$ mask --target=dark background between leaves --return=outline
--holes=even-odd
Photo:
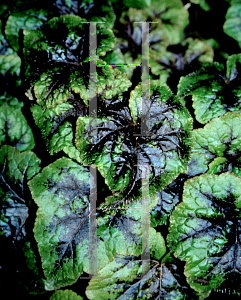
[[[195,37],[206,39],[213,38],[219,42],[219,47],[214,56],[214,61],[225,63],[225,58],[219,53],[225,52],[230,55],[239,53],[240,49],[237,42],[228,36],[223,31],[223,25],[225,21],[225,15],[229,6],[229,2],[222,0],[210,0],[206,2],[210,5],[210,11],[204,11],[198,5],[192,4],[189,10],[189,24],[185,30],[185,35]],[[53,292],[52,291],[37,295],[30,295],[20,284],[19,269],[21,269],[21,256],[15,246],[7,238],[2,236],[0,246],[0,299],[14,299],[18,298],[42,300],[49,299]],[[42,161],[41,166],[46,166],[57,159],[63,156],[62,151],[52,157],[47,150],[39,129],[34,122],[29,106],[25,104],[22,110],[33,132],[36,146],[33,150]],[[81,277],[88,277],[89,275],[84,273],[75,284],[61,289],[70,289],[86,299],[85,291],[89,281],[88,279],[81,279]],[[98,193],[97,202],[97,206],[102,199],[111,194],[101,175],[98,172],[97,183],[97,189]],[[229,295],[229,291],[224,289],[219,291],[213,291],[210,295],[208,299],[220,299],[224,297],[231,299],[240,299],[239,295]],[[187,75],[190,71],[185,69],[181,72],[177,72],[172,77],[172,81],[167,83],[175,94],[180,76]],[[26,232],[32,232],[36,214],[37,206],[33,205],[30,209],[28,222],[26,224]],[[39,1],[40,9],[45,5],[53,10],[53,15],[58,15],[58,10],[50,3],[54,1]],[[140,80],[141,72],[140,68],[136,68],[134,77],[136,82],[132,82],[135,86]],[[168,226],[158,226],[155,230],[161,231],[164,238],[167,234],[167,230]],[[187,100],[187,106],[193,117],[193,109]],[[42,271],[40,257],[37,257],[37,265]],[[184,262],[179,262],[178,268],[183,270],[184,266]],[[203,126],[197,122],[194,122],[194,129]],[[117,21],[122,12],[120,11],[115,11]],[[34,251],[38,254],[37,245],[33,243]],[[178,46],[173,46],[172,51],[179,51]],[[181,279],[184,283],[186,280],[183,274]],[[183,0],[183,5],[190,2],[186,0]],[[23,91],[22,95],[24,95],[24,83],[22,86]],[[15,1],[11,1],[13,6]],[[23,83],[25,78],[21,78]]]

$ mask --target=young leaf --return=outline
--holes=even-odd
[[[160,56],[159,51],[153,50],[150,54],[150,60],[151,70],[154,75],[159,75],[161,80],[162,84],[166,84],[167,80],[171,75],[174,76],[178,72],[180,77],[184,71],[187,72],[190,70],[189,72],[193,71],[193,68],[199,68],[201,63],[212,63],[213,61],[214,52],[212,47],[203,41],[198,39],[188,38],[180,42],[180,44],[168,47],[166,51]]]
[[[152,0],[150,6],[146,9],[149,15],[152,17],[153,21],[160,21],[163,25],[164,31],[168,38],[169,44],[176,44],[180,42],[183,37],[183,33],[185,28],[189,22],[189,16],[188,12],[186,8],[180,0],[165,0],[161,1],[157,0]]]
[[[49,300],[83,300],[83,297],[82,297],[78,295],[74,292],[70,290],[56,290],[52,295]]]
[[[32,196],[39,208],[37,212],[37,216],[34,227],[34,235],[37,242],[44,272],[46,277],[45,286],[45,290],[51,290],[75,283],[83,271],[89,273],[89,246],[90,242],[89,229],[89,196],[90,186],[89,181],[90,173],[87,167],[84,167],[66,158],[61,158],[43,169],[41,173],[37,175],[31,180],[28,183]],[[97,242],[97,270],[102,267],[114,258],[114,255],[102,239],[98,237]]]
[[[176,257],[186,262],[184,273],[190,286],[198,292],[207,292],[219,287],[221,283],[234,274],[240,278],[240,234],[239,232],[241,200],[241,179],[232,173],[228,172],[220,175],[208,174],[201,175],[188,180],[184,183],[183,198],[183,202],[177,205],[170,218],[169,234],[167,235],[168,244]]]
[[[188,173],[190,176],[194,176],[198,174],[207,172],[212,173],[220,172],[225,170],[238,172],[239,164],[238,158],[240,157],[241,145],[241,136],[239,128],[241,125],[241,114],[236,112],[228,113],[218,118],[213,119],[203,128],[197,129],[192,131],[193,146],[191,156],[188,167]]]
[[[198,71],[180,79],[178,86],[178,95],[183,96],[192,95],[193,105],[194,110],[197,121],[203,124],[205,124],[214,118],[222,115],[229,111],[235,111],[240,112],[241,108],[240,93],[240,78],[239,74],[241,61],[241,54],[234,54],[228,58],[226,69],[226,77],[224,71],[224,67],[220,64],[216,63],[200,69]]]
[[[142,92],[140,84],[131,93],[129,103],[129,107],[123,107],[122,103],[115,105],[101,114],[97,119],[95,124],[90,127],[88,117],[79,117],[77,121],[76,138],[76,146],[80,152],[81,158],[84,164],[95,164],[98,168],[106,183],[112,191],[124,193],[124,200],[132,193],[136,196],[140,196],[140,192],[142,179],[141,173],[142,169],[141,165],[150,164],[149,180],[150,184],[150,192],[154,193],[155,189],[160,190],[172,181],[180,172],[185,172],[187,163],[190,144],[189,135],[192,128],[192,119],[184,106],[180,103],[178,98],[173,95],[170,90],[163,87],[159,89],[154,83],[151,85],[150,108],[149,112],[150,116],[148,122],[149,136],[134,136],[134,134],[140,132],[142,111],[141,110]],[[97,135],[91,136],[91,130],[99,130]]]
[[[0,184],[1,204],[0,215],[1,213],[0,222],[1,227],[0,231],[0,235],[11,236],[15,240],[21,239],[25,234],[25,222],[28,217],[28,209],[24,193],[24,186],[27,180],[31,179],[40,170],[39,163],[40,165],[40,160],[33,152],[29,151],[20,152],[19,150],[13,147],[4,145],[0,149]]]
[[[0,112],[0,144],[9,144],[16,147],[21,151],[24,151],[33,149],[35,145],[32,131],[23,115],[19,110],[14,108],[7,105],[2,105]]]
[[[164,264],[160,265],[157,261],[151,260],[150,263],[150,271],[141,278],[137,280],[135,278],[142,275],[142,261],[130,256],[125,257],[121,256],[117,256],[114,261],[108,264],[91,279],[86,290],[87,297],[92,300],[119,299],[169,299],[171,300],[191,299],[186,295],[185,290],[178,280],[168,267]]]

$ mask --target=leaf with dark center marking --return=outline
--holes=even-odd
[[[188,180],[184,183],[183,198],[183,202],[177,205],[170,218],[169,233],[167,237],[169,247],[173,251],[175,256],[186,262],[184,273],[190,286],[198,292],[208,292],[219,287],[221,283],[228,279],[233,275],[240,277],[241,269],[241,263],[240,256],[241,252],[240,239],[241,222],[240,218],[241,198],[241,179],[232,173],[228,172],[220,175],[208,174],[201,175]]]
[[[106,183],[113,192],[120,193],[117,197],[122,198],[122,202],[132,195],[139,198],[141,189],[142,177],[142,169],[141,165],[149,165],[150,169],[149,176],[150,192],[153,193],[162,189],[181,173],[186,171],[186,169],[190,146],[190,141],[189,137],[192,126],[192,119],[186,109],[180,102],[178,98],[174,96],[169,89],[163,87],[159,88],[153,83],[151,86],[151,94],[148,127],[150,134],[149,136],[133,136],[136,133],[140,134],[141,128],[141,96],[142,92],[140,84],[131,93],[128,107],[121,105],[113,106],[113,109],[107,110],[96,119],[96,125],[89,126],[90,121],[88,117],[79,117],[77,121],[76,146],[80,152],[81,158],[84,164],[95,164],[104,178]],[[91,130],[97,130],[97,134],[92,136]],[[110,202],[116,199],[114,195],[113,200],[110,196]]]

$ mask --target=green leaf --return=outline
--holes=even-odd
[[[127,5],[125,6],[130,7],[138,9],[143,9],[149,6],[150,6],[151,2],[151,0],[141,0],[133,1],[135,0],[126,1],[128,0],[123,0],[124,5]]]
[[[112,68],[108,66],[104,67],[102,71],[98,68],[96,90],[92,89],[89,95],[87,71],[88,63],[84,68],[80,68],[75,73],[70,72],[71,79],[65,78],[61,84],[57,85],[58,81],[62,75],[50,74],[43,74],[40,79],[35,85],[28,90],[26,94],[30,100],[36,99],[37,105],[32,106],[31,110],[36,124],[40,129],[51,155],[62,150],[70,157],[75,159],[80,162],[79,154],[72,142],[74,133],[72,127],[73,121],[68,122],[70,117],[75,118],[82,115],[86,115],[88,112],[89,97],[94,96],[95,91],[97,96],[98,105],[101,110],[106,108],[113,102],[118,101],[122,101],[122,93],[130,87],[131,83],[127,78],[127,76],[120,71]]]
[[[0,73],[4,75],[8,72],[13,75],[15,73],[18,77],[20,73],[21,60],[19,56],[15,55],[0,55]]]
[[[132,255],[139,256],[142,252],[142,225],[143,221],[142,212],[143,210],[141,201],[137,201],[133,203],[132,202],[131,207],[127,207],[123,208],[123,211],[118,209],[110,214],[103,217],[98,217],[97,221],[98,223],[98,233],[102,238],[109,246],[115,254],[128,256]],[[149,239],[150,251],[151,257],[158,260],[164,255],[166,251],[165,242],[160,232],[156,232],[155,228],[149,227]],[[149,206],[149,211],[154,207],[158,200],[157,196],[155,195],[152,197],[150,197]],[[112,208],[108,209],[112,211]],[[101,209],[105,210],[103,207]]]
[[[108,53],[106,55],[103,59],[108,65],[113,65],[123,73],[127,75],[128,79],[131,79],[135,68],[136,68],[136,65],[141,65],[141,63],[142,57],[140,53],[138,53],[136,58],[133,58],[131,52],[126,52],[124,53],[120,50],[124,48],[126,51],[129,47],[128,42],[125,40],[117,37],[114,49]],[[116,65],[122,65],[124,66],[120,66],[116,67]]]
[[[43,10],[35,11],[34,9],[30,9],[30,10],[15,13],[11,14],[8,19],[5,27],[5,31],[6,37],[9,41],[12,47],[15,51],[18,51],[20,47],[19,46],[19,30],[22,29],[31,29],[33,30],[39,27],[43,24],[43,22],[47,20],[46,16],[47,14],[45,10]]]
[[[0,96],[0,106],[4,106],[2,105],[7,104],[9,106],[19,110],[20,111],[24,104],[23,101],[19,101],[18,98],[15,97],[11,95],[8,95],[5,91],[4,95]]]
[[[175,256],[186,262],[184,273],[190,286],[195,290],[201,293],[206,293],[218,288],[220,284],[234,275],[240,277],[240,240],[239,231],[241,200],[241,179],[232,173],[228,172],[220,175],[208,174],[201,175],[188,180],[184,183],[183,198],[183,202],[177,205],[170,218],[169,233],[167,237],[169,247],[173,251]]]
[[[73,144],[73,132],[71,123],[66,121],[63,125],[59,126],[58,131],[58,133],[54,133],[50,141],[49,148],[51,156],[52,155],[62,150],[71,158],[76,160],[80,163],[81,162],[80,157],[79,151],[77,149]]]
[[[98,60],[98,64],[104,64],[104,68],[98,68],[97,71],[96,91],[93,86],[89,90],[89,63],[86,63],[81,66],[75,68],[65,69],[59,67],[54,70],[47,73],[43,73],[38,81],[32,87],[34,94],[33,96],[29,90],[26,94],[31,101],[36,97],[36,102],[44,108],[53,108],[69,100],[76,106],[88,105],[89,99],[95,96],[95,94],[102,99],[110,99],[127,90],[131,86],[131,82],[128,80],[126,75],[121,72],[106,65],[104,61]],[[63,71],[65,75],[63,78]],[[94,77],[94,74],[90,75]]]
[[[207,0],[190,0],[190,2],[196,4],[200,5],[200,6],[203,10],[208,11],[210,10],[210,6],[209,5],[206,1]]]
[[[213,173],[225,171],[231,171],[239,167],[239,160],[241,148],[241,135],[239,129],[241,125],[241,114],[234,112],[232,113],[227,113],[223,116],[214,119],[207,124],[206,124],[204,128],[197,129],[192,131],[193,146],[191,156],[191,160],[188,167],[188,174],[192,176],[208,171],[208,173]]]
[[[37,175],[31,180],[28,183],[32,196],[38,207],[37,216],[34,227],[34,235],[37,242],[45,277],[45,290],[51,290],[73,284],[83,272],[89,273],[89,258],[90,254],[89,249],[90,238],[89,233],[89,198],[90,188],[89,181],[90,173],[87,167],[84,167],[68,159],[63,157],[43,169],[41,173]],[[97,239],[97,270],[102,267],[114,258],[113,253],[99,236]]]
[[[76,293],[70,290],[58,290],[56,291],[52,294],[52,295],[49,300],[83,300],[83,297],[80,296]]]
[[[20,282],[21,285],[24,285],[29,294],[40,294],[45,292],[44,287],[44,282],[41,274],[39,269],[37,266],[37,260],[35,252],[33,250],[32,242],[28,241],[25,237],[24,243],[21,250],[23,253],[23,257],[25,261],[25,264],[21,273],[20,274],[21,277]]]
[[[33,152],[29,151],[20,152],[19,150],[13,147],[4,145],[0,149],[0,192],[1,198],[0,221],[1,226],[0,235],[4,235],[10,237],[14,240],[20,240],[26,234],[25,229],[25,222],[28,217],[28,209],[27,205],[29,203],[25,201],[25,197],[24,188],[27,180],[31,179],[40,170],[39,163],[40,165],[40,160]]]
[[[117,256],[114,261],[108,264],[91,279],[87,287],[86,292],[87,297],[92,300],[119,299],[127,300],[128,299],[168,299],[173,300],[190,299],[194,299],[187,296],[183,287],[179,282],[178,278],[174,275],[170,266],[163,264],[160,265],[157,261],[151,260],[150,263],[150,271],[141,278],[142,272],[142,261],[130,256],[125,257],[121,256]]]
[[[112,1],[106,0],[100,2],[92,0],[83,0],[85,1],[81,1],[81,3],[79,7],[75,10],[75,14],[81,16],[82,16],[89,21],[94,22],[104,22],[105,28],[107,27],[112,29],[114,25],[116,20],[116,15],[113,8],[112,3]]]
[[[190,67],[198,69],[202,63],[212,63],[214,54],[213,47],[202,41],[198,39],[187,38],[178,44],[178,48],[173,49],[170,47],[160,56],[159,51],[154,51],[150,52],[150,64],[152,73],[160,76],[162,84],[166,84],[168,78],[172,75],[177,76],[176,73],[184,70],[188,70]]]
[[[241,20],[240,16],[241,12],[241,3],[240,1],[236,1],[236,4],[235,2],[231,3],[231,6],[229,7],[225,16],[226,21],[225,22],[223,26],[223,31],[229,36],[236,40],[239,44],[240,47],[241,45],[241,36],[240,32],[241,24]]]
[[[108,109],[97,118],[95,125],[90,126],[90,121],[88,117],[79,117],[77,121],[76,138],[76,146],[80,152],[81,158],[84,164],[95,164],[103,177],[105,177],[105,182],[113,192],[124,193],[124,198],[132,194],[139,197],[140,193],[142,179],[141,174],[142,165],[151,165],[149,174],[150,190],[150,194],[154,193],[156,189],[160,191],[163,188],[182,172],[186,171],[189,150],[190,144],[189,135],[192,128],[192,119],[184,106],[180,103],[179,99],[172,94],[171,91],[163,87],[159,88],[153,83],[150,90],[151,94],[150,99],[150,115],[147,126],[151,136],[135,137],[133,134],[141,132],[141,119],[142,113],[141,109],[142,93],[141,85],[138,85],[131,93],[129,103],[129,107],[123,107],[122,103],[114,105],[112,109]],[[98,135],[90,136],[90,130],[98,129]]]
[[[183,37],[183,33],[185,28],[189,23],[189,15],[187,9],[183,5],[182,1],[178,0],[166,0],[160,1],[156,0],[152,0],[151,5],[147,8],[148,14],[152,16],[153,21],[160,21],[163,25],[164,31],[168,38],[169,44],[176,44],[180,42]]]
[[[34,138],[31,129],[22,113],[17,109],[14,108],[7,105],[2,105],[0,112],[0,144],[9,144],[16,147],[21,151],[31,150],[35,147]]]
[[[113,48],[114,44],[114,35],[111,29],[107,28],[101,23],[96,26],[97,45],[96,54],[93,53],[89,54],[89,25],[87,20],[76,15],[64,15],[59,17],[55,17],[45,23],[40,29],[32,30],[24,29],[24,54],[26,63],[25,66],[26,69],[25,76],[33,82],[35,77],[38,79],[40,75],[48,70],[55,70],[56,74],[58,71],[58,67],[62,67],[66,69],[70,72],[70,70],[74,71],[78,70],[82,62],[88,62],[90,55],[94,57],[104,56],[107,52]],[[71,78],[75,78],[76,74],[73,74]]]
[[[124,55],[127,51],[131,53],[131,58],[136,59],[138,55],[142,55],[142,24],[133,22],[146,22],[151,17],[156,23],[152,24],[149,35],[149,45],[150,49],[154,49],[163,53],[168,45],[168,37],[163,25],[161,21],[154,18],[153,13],[147,9],[143,10],[135,9],[136,8],[131,8],[123,12],[120,19],[120,23],[122,24],[122,30],[128,33],[127,34],[128,39],[118,38],[116,47],[121,49]]]
[[[241,61],[241,54],[234,54],[227,59],[226,75],[225,77],[224,68],[221,64],[215,63],[200,69],[196,72],[192,73],[185,77],[181,77],[178,86],[178,95],[183,96],[192,95],[193,105],[195,115],[198,122],[205,124],[214,118],[222,115],[229,111],[234,111],[241,112],[241,101],[240,78],[239,73]]]

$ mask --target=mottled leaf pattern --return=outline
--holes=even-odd
[[[41,169],[39,168],[40,160],[33,152],[29,151],[20,152],[17,148],[5,145],[0,148],[0,193],[1,197],[0,208],[0,235],[4,235],[13,239],[14,240],[19,240],[25,236],[25,222],[28,217],[28,199],[25,199],[26,195],[24,190],[27,180],[31,179]]]
[[[105,181],[112,191],[117,192],[125,192],[124,199],[133,192],[135,186],[136,191],[140,190],[142,178],[142,169],[141,165],[150,165],[150,187],[151,193],[154,193],[155,187],[160,190],[181,172],[185,172],[190,144],[189,133],[192,127],[192,119],[186,109],[179,101],[179,99],[172,95],[171,91],[165,88],[159,88],[153,84],[151,87],[150,110],[150,117],[148,121],[149,136],[134,137],[134,133],[140,133],[141,117],[141,85],[137,86],[131,94],[129,102],[129,107],[122,107],[117,105],[103,113],[101,118],[96,119],[97,124],[90,127],[90,121],[88,117],[80,117],[77,121],[77,126],[76,145],[80,152],[81,158],[85,164],[96,164],[102,176],[105,177]],[[98,135],[91,136],[91,130],[98,129]]]
[[[87,298],[93,300],[116,299],[120,300],[137,299],[167,299],[171,300],[178,299],[178,300],[185,299],[191,299],[185,294],[185,290],[173,273],[165,264],[161,264],[157,261],[153,260],[150,261],[150,271],[141,278],[142,272],[142,261],[129,256],[124,257],[122,256],[117,256],[114,261],[105,266],[98,274],[91,279],[86,291]]]
[[[224,115],[211,121],[203,128],[197,129],[192,131],[193,145],[191,159],[188,165],[188,175],[193,176],[206,172],[211,173],[218,173],[226,171],[232,171],[239,175],[240,162],[241,140],[240,131],[239,129],[241,125],[241,114],[236,112],[234,113],[227,113]]]
[[[169,234],[167,238],[169,246],[174,252],[174,255],[180,259],[186,261],[184,273],[190,286],[197,291],[202,292],[206,292],[219,287],[221,283],[227,279],[233,274],[240,277],[241,264],[240,257],[241,246],[240,245],[240,219],[241,197],[241,179],[232,173],[228,172],[220,175],[206,174],[187,180],[184,185],[183,196],[183,202],[177,205],[170,218]]]

